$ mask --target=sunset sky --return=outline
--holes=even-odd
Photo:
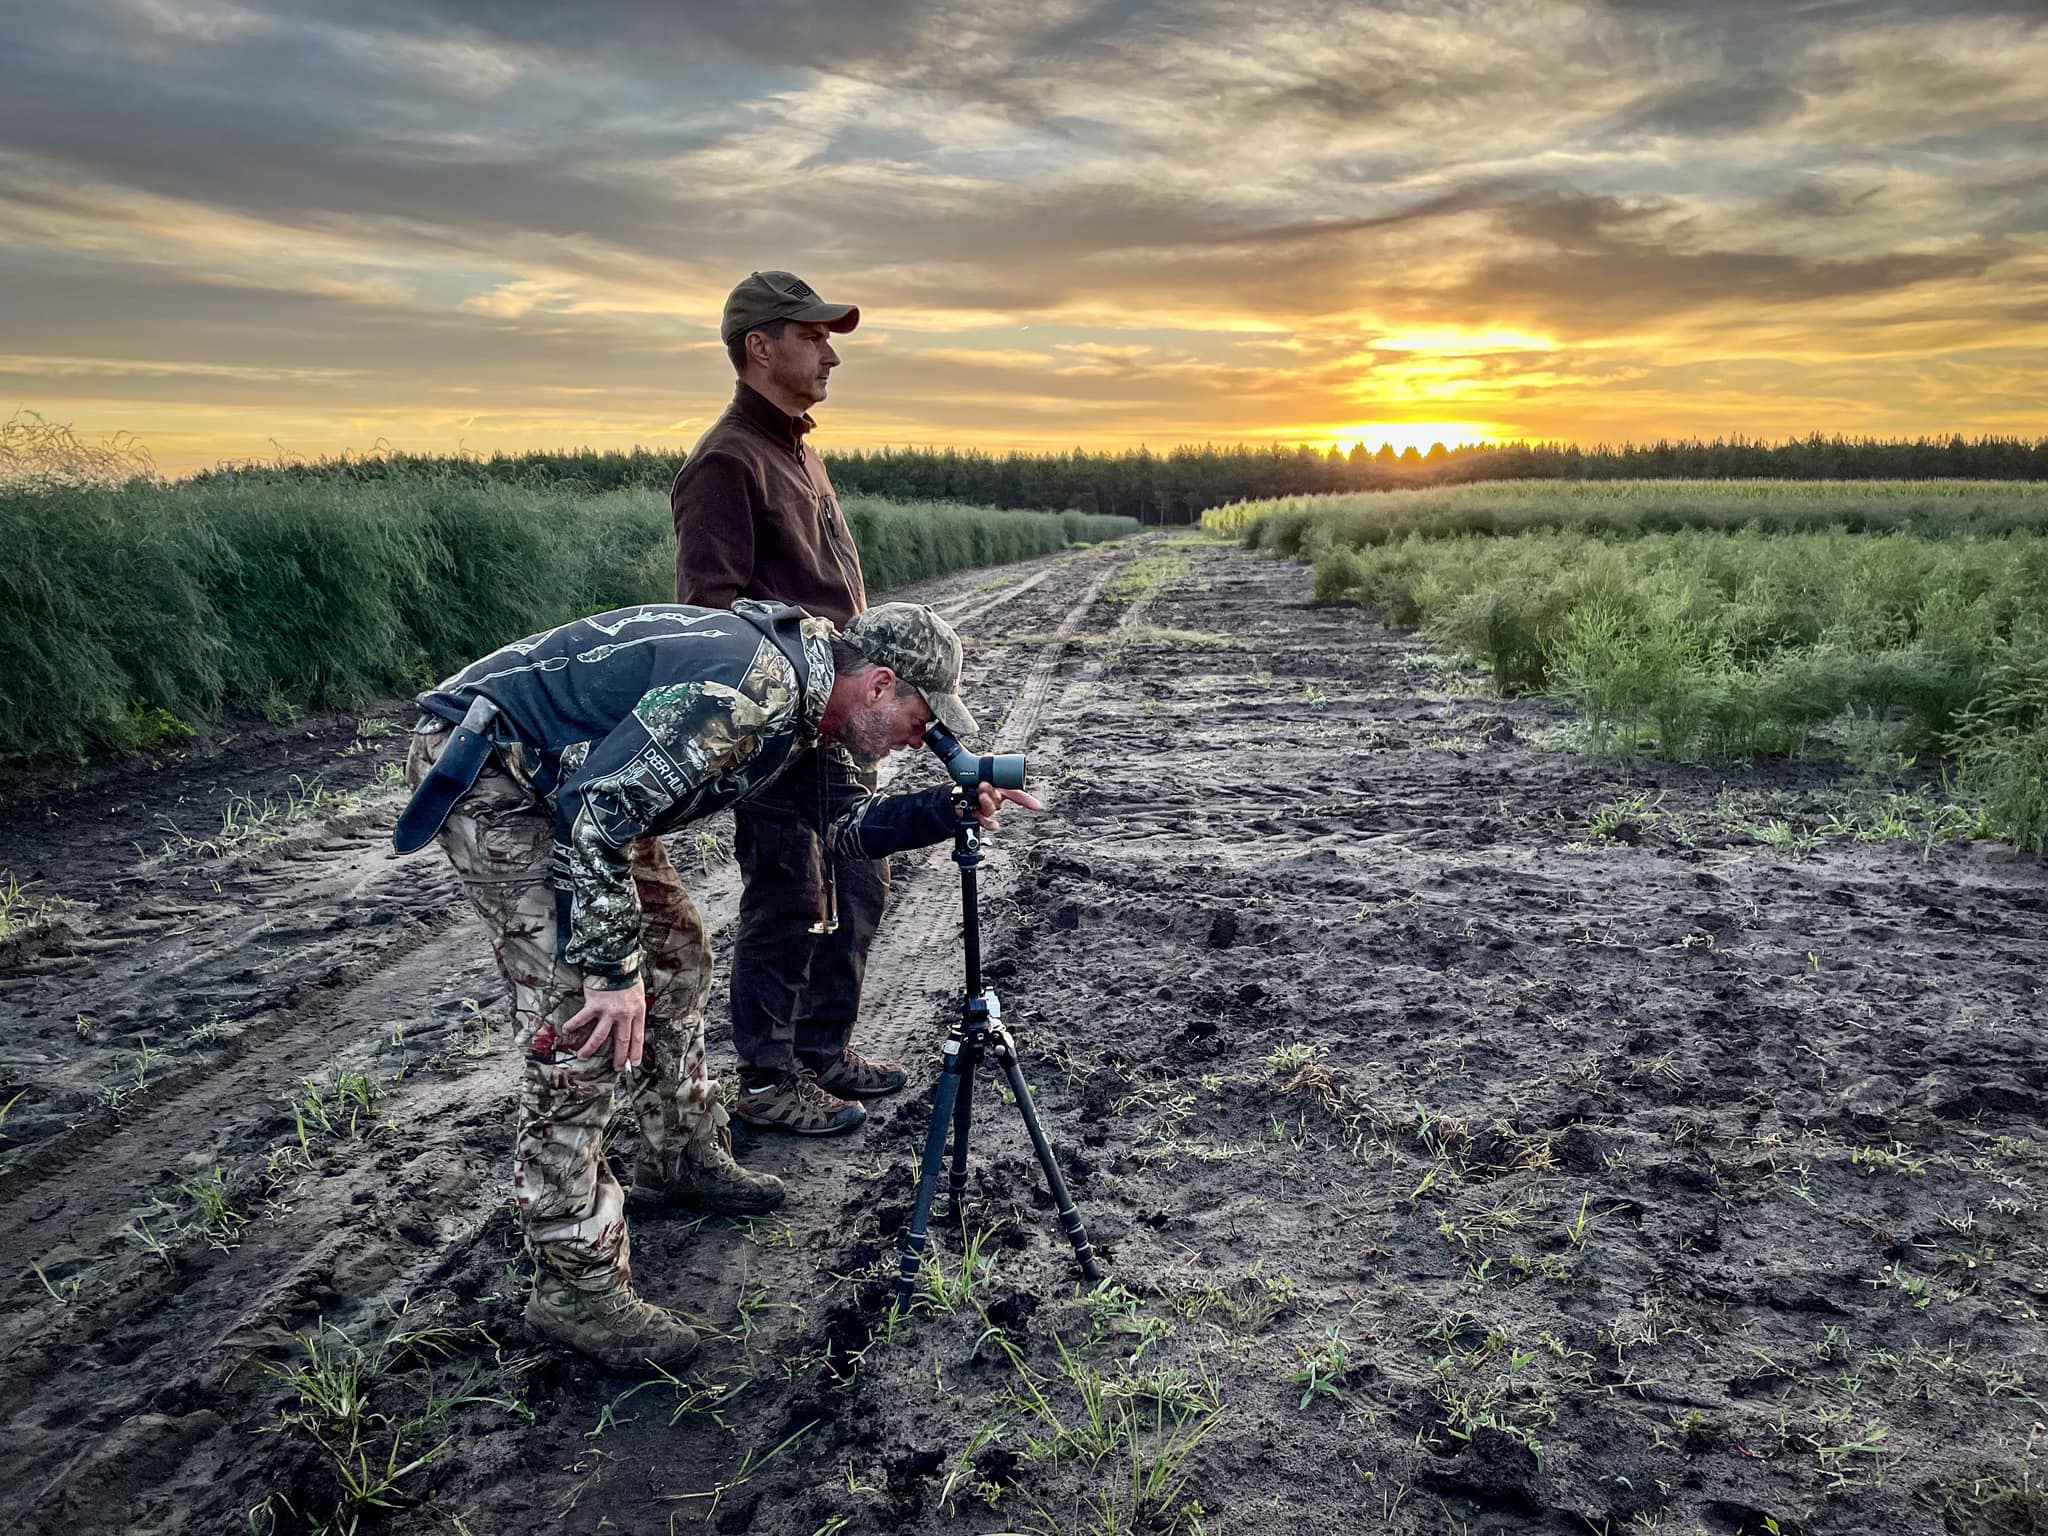
[[[944,444],[1004,448],[1528,437],[1610,441],[1666,435],[2048,431],[2048,6],[2029,4],[1474,0],[1400,7],[1234,0],[980,4],[489,0],[73,0],[0,4],[0,417],[26,407],[92,436],[131,431],[173,473],[226,457],[558,446],[687,448],[731,392],[715,325],[725,291],[751,268],[786,267],[865,316],[819,415],[823,447]]]

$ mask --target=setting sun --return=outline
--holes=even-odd
[[[1329,429],[1313,437],[1314,445],[1321,448],[1335,447],[1344,451],[1362,443],[1370,453],[1384,444],[1400,454],[1411,447],[1424,454],[1437,442],[1448,448],[1501,440],[1512,435],[1492,423],[1440,422],[1374,422]]]

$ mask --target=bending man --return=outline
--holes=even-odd
[[[779,1180],[744,1170],[732,1159],[723,1106],[705,1068],[703,1011],[712,964],[703,923],[657,838],[763,790],[798,756],[828,741],[866,762],[918,743],[933,718],[964,735],[974,726],[959,698],[959,637],[930,608],[895,602],[865,612],[844,631],[797,609],[742,600],[729,611],[668,604],[616,610],[516,642],[480,659],[425,695],[406,770],[416,790],[393,839],[402,853],[437,838],[483,918],[508,987],[524,1060],[515,1150],[514,1192],[537,1275],[525,1316],[537,1330],[610,1365],[682,1360],[697,1342],[683,1321],[633,1293],[623,1192],[601,1153],[616,1087],[627,1073],[641,1138],[632,1181],[635,1199],[739,1213],[770,1210],[784,1198]],[[855,783],[804,805],[827,848],[866,860],[950,839],[955,823],[949,787],[881,799]],[[991,828],[1004,802],[1040,809],[1033,796],[982,785],[977,818]]]

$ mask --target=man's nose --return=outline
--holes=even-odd
[[[824,345],[821,357],[821,364],[828,368],[837,366],[841,360],[828,342]]]

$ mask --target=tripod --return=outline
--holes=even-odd
[[[952,858],[960,870],[964,920],[966,999],[962,1016],[943,1045],[943,1063],[925,1144],[913,1215],[904,1235],[894,1306],[900,1309],[910,1302],[922,1261],[940,1166],[946,1155],[948,1123],[953,1137],[948,1202],[956,1214],[964,1201],[974,1075],[984,1056],[992,1053],[1014,1097],[1084,1277],[1092,1283],[1102,1278],[1092,1248],[1023,1079],[1012,1036],[1002,1022],[998,997],[982,983],[976,873],[982,857],[975,815],[977,800],[956,784],[953,793],[956,821]]]

